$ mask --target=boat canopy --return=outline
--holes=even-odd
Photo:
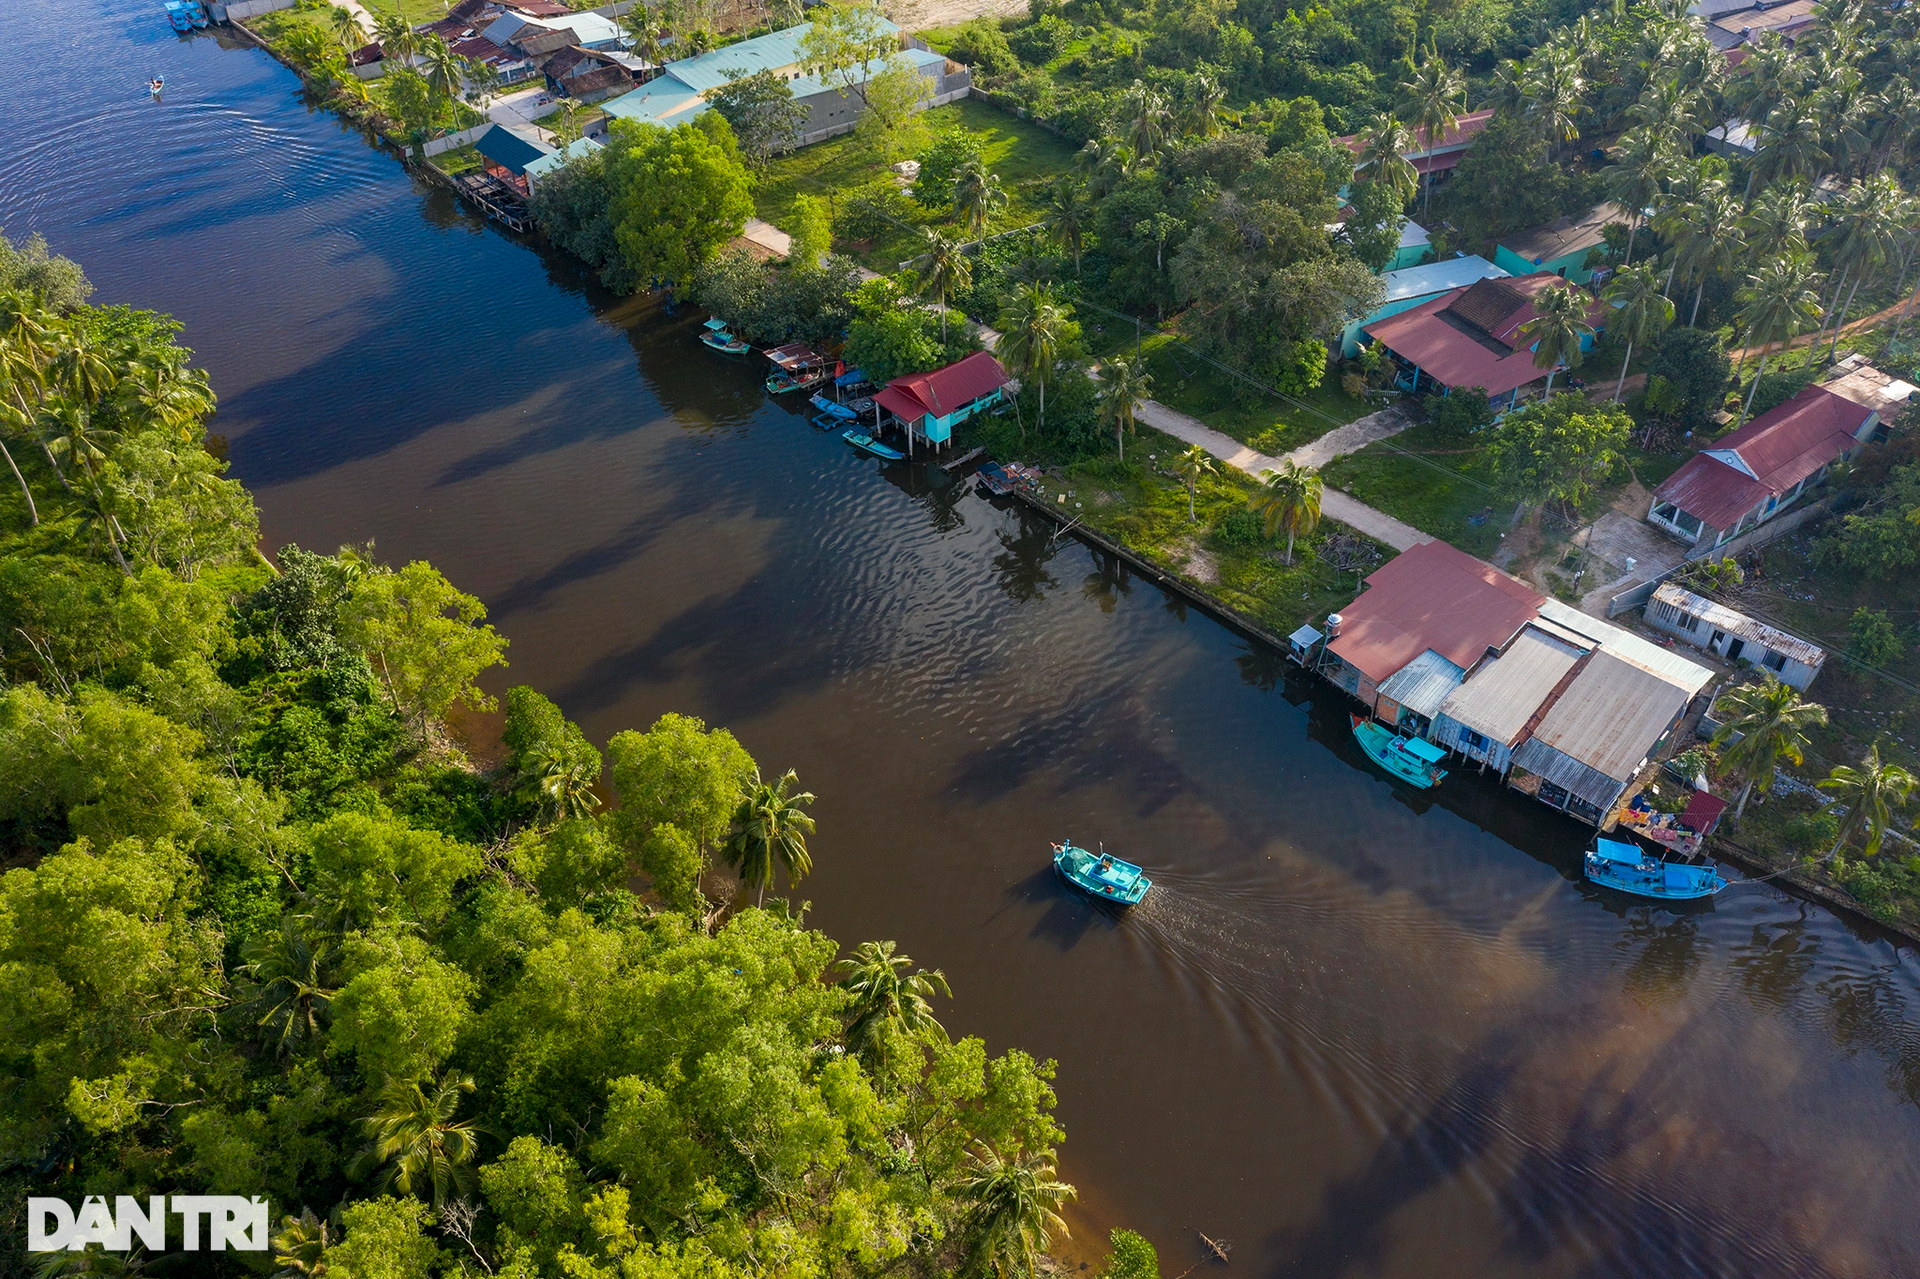
[[[1596,840],[1596,851],[1602,859],[1620,864],[1637,866],[1646,858],[1636,845],[1601,838]]]
[[[862,369],[854,368],[836,377],[835,382],[837,386],[845,387],[858,385],[868,380]]]
[[[1664,886],[1669,890],[1686,890],[1696,886],[1696,880],[1691,867],[1679,865],[1667,864],[1664,870]]]
[[[726,331],[729,326],[727,322],[717,317],[713,317],[704,322],[704,327],[709,330],[717,333]]]
[[[1442,762],[1446,757],[1445,751],[1429,742],[1418,738],[1407,738],[1402,746],[1406,752],[1431,763]]]

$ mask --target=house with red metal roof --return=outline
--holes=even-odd
[[[1424,128],[1413,130],[1415,149],[1403,153],[1423,179],[1430,172],[1438,177],[1447,173],[1458,164],[1465,153],[1494,118],[1494,110],[1488,109],[1458,116],[1454,127],[1444,132],[1436,144],[1429,145],[1427,132]],[[1358,134],[1338,138],[1339,142],[1346,147],[1358,158],[1364,148]]]
[[[1361,332],[1384,347],[1399,369],[1397,385],[1415,393],[1480,387],[1502,411],[1524,398],[1519,392],[1546,378],[1549,371],[1534,365],[1534,341],[1521,331],[1535,316],[1533,301],[1545,288],[1574,288],[1554,273],[1538,272],[1519,277],[1483,279],[1361,328]],[[1601,330],[1609,307],[1589,298],[1588,323]],[[1581,347],[1588,350],[1593,339],[1584,339]]]
[[[998,360],[986,352],[976,352],[954,363],[931,372],[911,374],[893,380],[873,397],[875,404],[901,421],[909,436],[932,446],[948,445],[955,425],[1000,402],[1009,380]]]
[[[1857,452],[1882,424],[1879,409],[1860,404],[1826,386],[1814,385],[1696,454],[1654,491],[1647,520],[1700,552],[1719,546],[1782,512],[1825,478],[1832,464]]]

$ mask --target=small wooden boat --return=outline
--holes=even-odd
[[[842,432],[842,438],[850,444],[877,457],[889,460],[904,460],[904,454],[873,439],[864,433],[852,430]]]
[[[777,372],[766,379],[765,387],[769,395],[782,394],[806,389],[819,385],[828,379],[828,373],[824,370],[791,372]]]
[[[736,356],[746,354],[752,349],[748,343],[730,334],[727,322],[713,317],[703,323],[705,331],[700,336],[700,341],[708,348],[727,355]]]
[[[857,414],[851,408],[828,399],[822,393],[814,393],[808,401],[823,415],[846,422],[857,421]]]
[[[1076,846],[1067,840],[1053,846],[1053,863],[1057,871],[1067,882],[1098,899],[1124,905],[1139,904],[1153,885],[1139,866],[1101,852],[1097,854]]]
[[[156,98],[160,97],[164,89],[164,81],[163,77],[156,75],[149,83],[149,90],[151,95]]]
[[[1354,735],[1368,756],[1394,776],[1417,787],[1429,789],[1445,777],[1447,771],[1436,766],[1445,757],[1444,751],[1423,740],[1397,734],[1379,722],[1356,715],[1350,715]]]
[[[1594,846],[1585,854],[1585,873],[1590,882],[1641,897],[1679,901],[1708,898],[1729,885],[1712,867],[1661,862],[1636,845],[1597,837]]]
[[[165,8],[171,27],[177,32],[187,33],[192,30],[192,19],[188,12],[188,6],[180,0],[168,0]]]

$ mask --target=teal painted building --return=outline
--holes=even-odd
[[[976,352],[942,369],[897,378],[875,396],[875,403],[901,421],[911,440],[915,438],[934,448],[950,444],[954,426],[1000,403],[1009,380],[998,361],[986,352]]]
[[[1347,325],[1342,334],[1340,351],[1343,358],[1351,358],[1362,348],[1362,328],[1443,294],[1487,278],[1505,278],[1509,273],[1478,255],[1464,255],[1441,261],[1387,271],[1380,276],[1386,290],[1381,304],[1370,314]]]
[[[1580,215],[1564,217],[1551,223],[1503,240],[1496,248],[1493,263],[1515,277],[1541,272],[1552,274],[1578,284],[1587,284],[1594,273],[1583,264],[1592,248],[1604,245],[1604,227],[1611,223],[1627,224],[1627,211],[1617,203],[1605,202]]]

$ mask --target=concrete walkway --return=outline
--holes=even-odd
[[[1358,451],[1367,445],[1400,433],[1412,425],[1412,418],[1397,405],[1363,417],[1331,431],[1317,439],[1286,454],[1285,458],[1298,466],[1316,471],[1335,459]]]
[[[1141,404],[1137,412],[1140,421],[1155,429],[1206,449],[1210,454],[1257,479],[1266,471],[1279,469],[1282,461],[1258,452],[1209,427],[1198,420],[1149,399]],[[1401,551],[1436,539],[1333,488],[1323,488],[1321,506],[1323,514]],[[1339,430],[1346,431],[1387,414],[1376,414]],[[1387,430],[1370,438],[1382,438],[1395,432]],[[1304,451],[1295,449],[1290,458]],[[1328,454],[1326,461],[1340,454]],[[1381,423],[1369,429],[1379,430]]]

